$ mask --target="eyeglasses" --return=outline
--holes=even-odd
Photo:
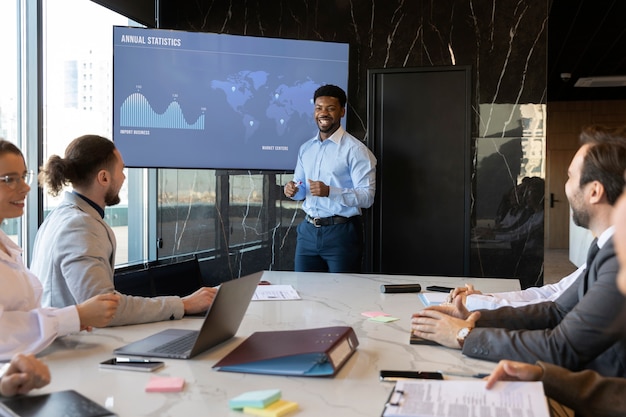
[[[16,189],[20,180],[25,184],[30,185],[34,176],[34,172],[31,170],[21,175],[6,175],[0,178],[0,182],[2,182],[11,189]]]

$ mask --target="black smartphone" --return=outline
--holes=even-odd
[[[443,292],[448,293],[455,289],[452,287],[438,286],[434,285],[436,286],[428,286],[425,288],[429,291],[438,292]]]
[[[105,369],[109,369],[128,370],[146,372],[152,372],[161,368],[164,366],[164,362],[160,361],[154,361],[147,359],[116,358],[111,358],[100,363],[98,367]]]
[[[380,370],[380,381],[395,381],[403,379],[430,379],[443,380],[443,374],[440,372],[433,372],[411,371],[389,370]]]

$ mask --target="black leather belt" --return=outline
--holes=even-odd
[[[317,227],[326,226],[347,223],[353,218],[351,217],[335,216],[322,218],[318,217],[312,217],[306,214],[305,220]]]

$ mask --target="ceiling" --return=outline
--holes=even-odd
[[[626,87],[573,87],[581,77],[626,76],[626,0],[547,0],[550,8],[548,26],[547,101],[566,101],[626,99]],[[154,27],[155,0],[92,0],[130,17],[143,24]],[[562,74],[568,73],[572,76],[564,81]]]
[[[616,87],[575,87],[574,84],[583,77],[623,76],[626,84],[626,0],[551,0],[548,25],[548,84],[547,97],[549,101],[597,100],[626,99],[626,86]],[[563,73],[571,74],[570,80],[564,80]]]

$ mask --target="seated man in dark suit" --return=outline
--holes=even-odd
[[[577,416],[588,417],[613,416],[626,416],[626,378],[616,378],[604,377],[593,371],[588,370],[573,372],[561,367],[545,362],[539,361],[533,364],[502,360],[489,377],[487,383],[487,388],[493,387],[498,380],[535,381],[542,381],[545,393],[548,397],[573,410]],[[615,229],[614,244],[620,268],[617,280],[617,284],[622,294],[626,294],[626,193],[623,193],[616,205],[613,215]],[[626,309],[612,326],[624,327],[626,316]]]
[[[584,144],[573,159],[568,172],[569,178],[566,185],[566,193],[571,206],[575,223],[590,230],[598,239],[599,250],[594,259],[587,262],[587,271],[554,302],[546,302],[517,308],[505,307],[495,310],[480,310],[470,314],[459,297],[454,304],[430,307],[413,315],[412,330],[417,336],[453,348],[461,349],[466,356],[494,361],[509,359],[527,362],[546,361],[574,370],[593,369],[607,376],[626,376],[626,328],[607,330],[626,304],[626,298],[615,288],[618,265],[612,241],[612,209],[624,186],[623,172],[626,168],[626,138],[616,138],[622,141],[607,141]]]

